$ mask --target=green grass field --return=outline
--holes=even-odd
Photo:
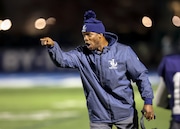
[[[0,129],[89,129],[89,123],[85,100],[84,95],[82,88],[49,88],[40,87],[36,88],[29,88],[3,89],[5,88],[0,89]],[[161,109],[161,108],[154,107],[156,113],[157,119],[153,121],[145,121],[146,129],[168,129],[170,117],[170,111]],[[135,89],[136,99],[136,103],[138,111],[142,110],[143,103],[136,88]],[[154,92],[156,89],[154,87]],[[139,112],[139,116],[141,115]]]

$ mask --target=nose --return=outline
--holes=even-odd
[[[88,41],[88,36],[86,35],[84,35],[84,41]]]

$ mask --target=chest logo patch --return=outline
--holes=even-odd
[[[117,69],[117,62],[113,59],[108,61],[110,64],[109,70],[110,69]]]

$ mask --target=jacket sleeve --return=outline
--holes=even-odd
[[[127,69],[133,82],[135,82],[138,87],[139,93],[140,91],[141,96],[144,101],[144,104],[152,104],[152,100],[154,97],[153,92],[150,81],[149,80],[148,75],[148,71],[146,67],[144,65],[139,59],[133,50],[129,47],[128,48],[126,52],[127,55],[126,55],[128,59],[127,60],[126,65],[127,63]]]
[[[77,61],[77,57],[76,55],[77,51],[76,50],[72,50],[67,52],[62,51],[62,50],[56,41],[53,47],[47,47],[50,57],[54,64],[59,67],[66,68],[76,68],[77,66],[76,59]]]

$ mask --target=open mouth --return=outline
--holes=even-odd
[[[89,43],[85,43],[87,47],[91,45]]]

